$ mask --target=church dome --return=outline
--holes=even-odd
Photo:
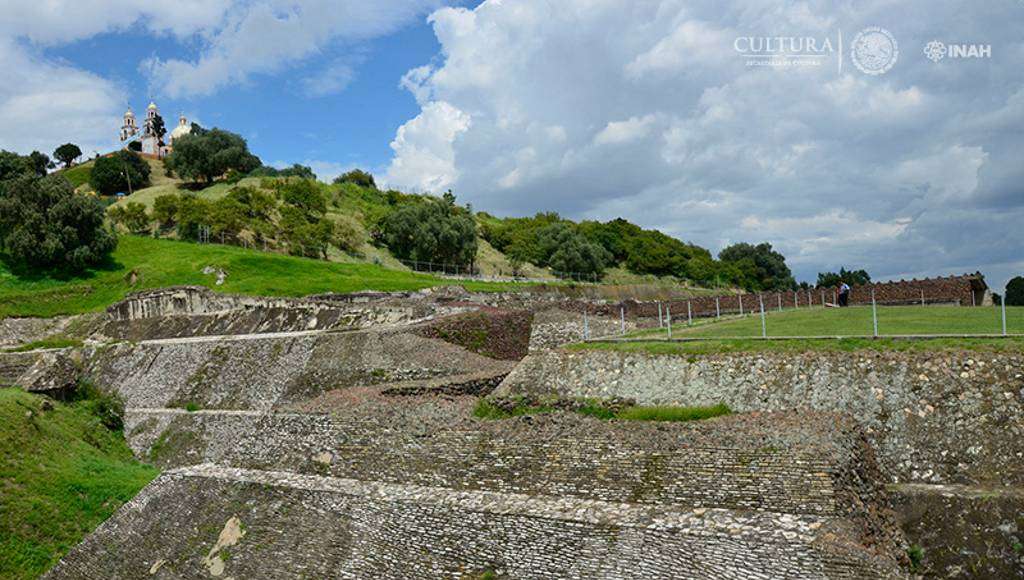
[[[147,109],[151,110],[155,110],[157,109],[157,105],[154,102],[150,101],[152,102],[148,105]]]
[[[134,114],[132,110],[130,108],[124,113],[124,117],[127,118],[134,118]]]
[[[172,141],[177,138],[181,136],[186,135],[191,133],[192,129],[191,125],[187,123],[187,121],[183,115],[179,120],[179,125],[172,130],[170,134],[170,140]]]

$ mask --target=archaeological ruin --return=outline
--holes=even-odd
[[[1012,578],[1024,576],[1024,356],[1017,352],[897,351],[669,355],[563,348],[584,338],[658,324],[657,313],[647,302],[620,303],[550,292],[470,293],[457,288],[280,299],[231,296],[194,286],[135,293],[103,313],[48,321],[4,320],[0,342],[13,346],[68,328],[86,338],[80,347],[0,353],[0,382],[56,396],[85,379],[125,401],[125,436],[135,455],[163,472],[50,570],[46,578],[693,578]],[[580,403],[730,407],[733,413],[702,421],[664,422],[609,419],[574,411]],[[542,401],[549,409],[489,419],[474,413],[483,401]]]

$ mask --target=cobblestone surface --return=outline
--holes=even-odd
[[[47,578],[208,578],[214,571],[231,577],[462,578],[488,570],[512,578],[805,578],[903,578],[896,565],[835,541],[844,532],[819,517],[713,509],[682,509],[547,497],[458,491],[410,485],[396,485],[203,465],[163,474],[50,571]]]
[[[641,404],[709,405],[723,403],[740,412],[803,408],[847,413],[857,418],[875,447],[884,473],[897,482],[1024,484],[1024,355],[1012,353],[956,352],[897,352],[749,354],[706,356],[680,356],[602,351],[554,351],[528,356],[494,393],[500,395],[551,393],[571,397],[623,397],[635,399]]]

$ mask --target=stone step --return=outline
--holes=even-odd
[[[355,403],[330,415],[321,414],[129,409],[125,432],[136,454],[165,468],[209,462],[244,468],[282,470],[364,480],[435,486],[456,489],[567,496],[608,501],[771,510],[793,513],[840,515],[857,512],[862,503],[876,501],[881,490],[872,485],[870,460],[849,433],[829,431],[844,422],[833,416],[777,414],[747,417],[738,416],[685,424],[660,424],[605,421],[568,414],[496,422],[467,418],[467,406],[473,402],[427,397],[397,402],[393,396],[373,406]]]
[[[165,472],[71,552],[47,574],[46,578],[206,578],[212,576],[239,578],[470,578],[488,571],[512,578],[681,578],[686,579],[903,578],[895,561],[852,547],[844,524],[819,516],[713,509],[686,509],[517,494],[449,490],[435,487],[363,482],[349,479],[203,465]]]

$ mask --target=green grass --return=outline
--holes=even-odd
[[[327,292],[349,292],[365,290],[395,291],[414,290],[454,283],[423,274],[391,270],[371,264],[344,264],[256,251],[232,246],[192,243],[124,235],[108,263],[76,275],[59,272],[15,271],[0,261],[0,318],[11,316],[30,316],[41,317],[97,311],[121,299],[129,292],[144,289],[186,284],[208,286],[218,291],[253,295],[294,297]],[[457,283],[472,291],[490,291],[516,289],[522,285],[467,281]],[[215,276],[201,274],[206,265],[224,269],[229,274],[223,286],[215,286]],[[140,278],[134,287],[129,285],[128,274],[134,270]]]
[[[23,344],[17,347],[8,349],[4,352],[22,352],[39,349],[51,349],[77,347],[83,344],[81,340],[59,335],[53,336]]]
[[[619,412],[616,417],[623,420],[644,421],[670,421],[681,422],[705,419],[732,414],[731,408],[724,404],[719,404],[714,406],[706,407],[649,406],[628,407]]]
[[[732,339],[726,338],[685,342],[673,342],[641,339],[625,342],[590,342],[566,346],[570,350],[589,350],[644,353],[654,355],[705,355],[756,352],[798,353],[812,351],[847,352],[866,351],[938,351],[961,350],[993,352],[1024,352],[1024,338],[988,338],[881,339],[860,338],[768,340],[752,339]]]
[[[70,182],[73,187],[77,188],[84,184],[88,183],[92,167],[94,164],[93,160],[58,172],[62,175]]]
[[[878,311],[879,336],[922,334],[1001,334],[1001,311],[996,307],[916,306],[879,306]],[[857,306],[846,308],[815,308],[766,313],[767,334],[771,337],[802,336],[869,336],[873,334],[872,311],[870,307]],[[693,326],[673,321],[673,337],[680,338],[694,337],[711,338],[760,337],[762,332],[760,314],[741,317],[733,317],[716,322],[712,319],[699,320]],[[1007,329],[1009,333],[1024,333],[1024,307],[1007,307]],[[635,337],[665,336],[666,331],[656,329],[634,333]]]
[[[617,410],[610,408],[597,399],[587,399],[574,409],[576,413],[604,420],[647,421],[660,421],[681,422],[705,419],[732,414],[731,409],[726,405],[683,407],[685,406],[627,406]],[[519,416],[552,413],[558,409],[553,405],[546,405],[542,402],[538,404],[522,404],[509,409],[501,408],[486,398],[481,398],[473,410],[473,416],[484,420],[500,420]]]
[[[135,461],[121,434],[108,429],[95,414],[96,402],[89,399],[69,404],[55,403],[52,410],[42,411],[43,398],[17,389],[0,389],[0,578],[36,578],[157,475],[156,469]]]

